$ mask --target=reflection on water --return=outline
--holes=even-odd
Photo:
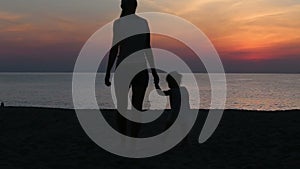
[[[227,94],[226,109],[268,110],[279,110],[300,109],[300,74],[295,74],[291,75],[285,74],[227,74]],[[0,101],[4,101],[8,106],[37,106],[44,107],[67,108],[73,108],[72,97],[72,74],[23,74],[0,74]],[[195,74],[199,87],[190,85],[192,75],[190,74],[183,79],[183,85],[189,90],[191,107],[206,109],[210,108],[210,84],[207,74]],[[96,82],[96,95],[100,108],[115,108],[110,93],[110,88],[105,87],[103,83],[104,74],[98,74]],[[145,101],[144,108],[160,109],[168,107],[168,98],[164,97],[158,96],[153,92],[152,79],[150,79],[150,83],[148,91],[149,96]],[[161,85],[163,89],[167,89],[167,85],[165,84],[164,75],[161,75]],[[195,90],[199,90],[200,94],[201,102],[196,100]],[[82,108],[88,108],[89,103],[82,102]]]

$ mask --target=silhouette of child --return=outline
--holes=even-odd
[[[157,90],[159,95],[165,96],[169,96],[169,100],[171,109],[170,115],[168,117],[166,128],[166,129],[170,127],[172,125],[172,121],[179,112],[181,110],[185,111],[190,109],[189,100],[189,96],[188,92],[186,88],[182,86],[180,86],[182,78],[182,75],[176,72],[172,72],[167,75],[166,80],[170,89],[166,91],[162,91],[160,87],[157,84],[156,87]]]
[[[162,91],[159,86],[160,85],[155,85],[156,88],[159,95],[165,96],[169,96],[169,100],[171,109],[171,111],[168,117],[165,128],[166,130],[170,127],[171,127],[173,123],[172,122],[176,119],[178,114],[180,111],[184,111],[189,112],[190,108],[189,101],[189,96],[188,91],[185,87],[181,86],[180,86],[182,78],[182,75],[177,72],[172,72],[167,75],[166,80],[170,89],[166,91]],[[189,145],[189,140],[187,135],[183,141],[182,140],[183,145]],[[186,130],[186,125],[182,124],[181,128]],[[189,121],[185,120],[186,124],[187,123]]]

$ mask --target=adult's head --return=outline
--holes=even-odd
[[[137,0],[122,0],[121,3],[122,12],[121,17],[128,15],[134,14],[136,12],[137,4]]]

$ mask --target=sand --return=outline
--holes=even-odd
[[[190,135],[190,145],[186,145],[182,144],[163,154],[155,157],[144,159],[129,159],[117,156],[103,150],[90,140],[81,127],[73,110],[37,108],[11,107],[0,110],[0,169],[18,169],[22,168],[35,169],[74,169],[78,168],[83,169],[94,169],[99,168],[108,169],[113,168],[120,169],[124,168],[135,169],[161,168],[166,169],[170,168],[175,169],[191,169],[195,168],[200,169],[225,169],[229,168],[236,169],[257,169],[262,168],[267,169],[271,168],[290,169],[300,168],[300,110],[288,111],[264,112],[233,110],[226,110],[222,120],[218,128],[212,137],[205,144],[198,144],[197,141],[202,125],[207,114],[207,110],[200,110],[198,119]],[[151,127],[148,126],[143,129],[141,135],[162,127],[161,122],[158,122]],[[106,110],[105,113],[108,118],[112,118],[112,110]]]

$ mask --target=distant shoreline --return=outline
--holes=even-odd
[[[300,109],[282,110],[255,110],[237,109],[224,109],[224,112],[229,111],[239,112],[240,111],[246,112],[261,113],[273,113],[288,112],[292,112],[299,111],[300,114]],[[26,106],[6,106],[5,109],[30,109],[35,110],[33,109],[44,110],[64,110],[73,111],[76,109],[66,108],[62,108],[48,107],[44,107]],[[116,109],[101,109],[99,110],[108,111],[116,111]],[[213,109],[198,109],[200,111],[208,111]],[[196,109],[192,109],[195,110],[197,110]],[[0,111],[1,113],[1,108]],[[86,109],[81,109],[84,110]],[[88,108],[87,110],[89,110]],[[167,108],[166,110],[168,110]]]
[[[263,74],[267,74],[282,75],[287,75],[292,74],[290,75],[296,74],[296,75],[300,74],[300,72],[285,72],[287,73],[281,72],[276,72],[278,73],[274,72],[240,72],[242,73],[236,72],[225,72],[225,74],[255,74],[259,75]],[[75,72],[0,72],[0,76],[2,74],[71,74]],[[192,73],[201,74],[209,74],[206,72],[194,72]],[[96,72],[99,74],[105,74],[105,72]],[[82,73],[95,73],[93,72],[79,72]],[[215,74],[221,74],[219,73],[212,73]]]

